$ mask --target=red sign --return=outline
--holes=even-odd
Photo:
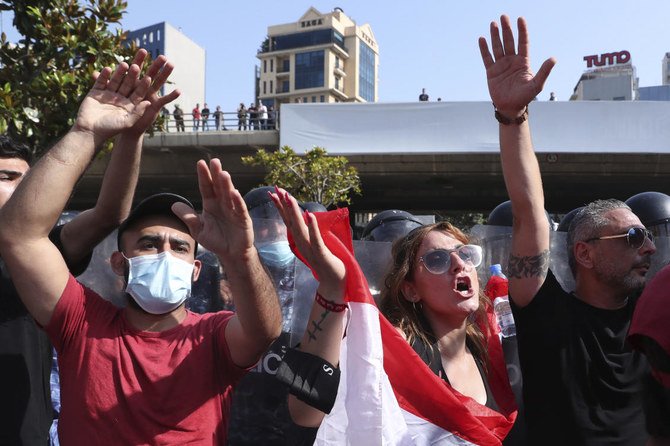
[[[624,51],[609,53],[605,53],[600,55],[596,55],[584,56],[583,60],[587,61],[587,68],[597,67],[601,67],[606,65],[610,65],[625,64],[631,61],[631,56],[629,52],[624,50]]]

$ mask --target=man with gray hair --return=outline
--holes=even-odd
[[[591,203],[579,212],[570,225],[568,237],[569,254],[576,285],[572,293],[563,290],[549,268],[550,231],[546,223],[542,183],[538,162],[533,148],[528,120],[528,105],[540,92],[555,62],[554,58],[546,59],[536,75],[531,72],[528,51],[528,35],[524,18],[518,18],[518,50],[515,44],[509,17],[502,16],[502,33],[497,23],[491,23],[491,53],[485,38],[481,37],[479,43],[499,130],[502,166],[514,217],[512,245],[507,272],[514,315],[524,387],[523,392],[529,444],[558,445],[641,445],[646,441],[641,395],[643,378],[649,371],[644,358],[625,342],[639,291],[643,288],[655,246],[650,233],[628,206],[617,200],[601,200]]]

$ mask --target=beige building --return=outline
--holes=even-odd
[[[266,105],[278,107],[281,103],[310,102],[376,102],[378,91],[378,69],[379,59],[378,46],[369,24],[359,26],[338,7],[325,15],[311,6],[296,22],[268,27],[267,37],[257,55],[260,61],[257,79],[258,98]]]

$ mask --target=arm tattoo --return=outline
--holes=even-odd
[[[513,254],[510,254],[507,273],[509,277],[518,278],[528,278],[537,277],[545,279],[549,268],[550,250],[545,250],[536,256],[517,256]]]
[[[308,338],[308,342],[311,342],[312,340],[316,341],[317,337],[317,332],[322,331],[321,324],[325,319],[332,311],[327,310],[323,310],[325,311],[321,314],[321,318],[319,321],[311,320],[311,327],[307,331]]]

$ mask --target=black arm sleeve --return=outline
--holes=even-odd
[[[276,376],[279,381],[287,385],[290,393],[294,395],[300,400],[325,413],[330,413],[334,404],[340,379],[340,370],[321,357],[290,348],[285,355],[278,369]]]

